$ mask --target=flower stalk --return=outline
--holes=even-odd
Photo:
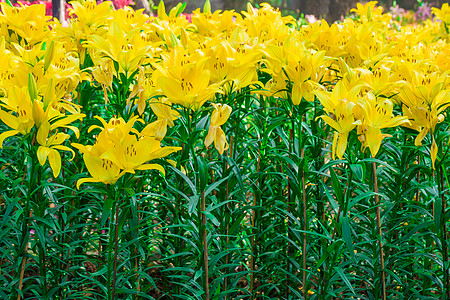
[[[376,220],[378,232],[378,239],[380,254],[381,279],[382,289],[382,296],[383,300],[386,300],[386,291],[385,274],[384,265],[385,267],[384,259],[384,255],[382,238],[381,221],[381,216],[379,199],[378,190],[378,181],[376,169],[376,165],[375,161],[372,161],[373,181],[373,186],[375,195],[374,200],[375,200],[376,214]]]

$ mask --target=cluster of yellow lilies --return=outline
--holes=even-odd
[[[304,101],[319,101],[327,114],[319,117],[335,130],[331,155],[342,158],[346,150],[349,133],[355,129],[364,149],[369,148],[371,155],[376,156],[385,135],[383,128],[405,126],[418,132],[415,143],[418,147],[430,133],[430,150],[433,167],[439,150],[434,137],[435,126],[444,120],[445,110],[450,104],[450,33],[450,9],[447,3],[439,9],[433,8],[435,19],[419,24],[402,27],[373,2],[357,6],[352,17],[331,26],[324,20],[300,27],[293,17],[282,17],[280,12],[263,3],[258,10],[249,5],[247,12],[211,11],[207,1],[203,10],[194,11],[190,22],[182,15],[179,5],[166,14],[163,2],[158,7],[157,16],[149,16],[128,7],[116,11],[108,0],[97,5],[95,0],[71,1],[70,19],[64,24],[45,16],[45,5],[14,7],[0,2],[0,119],[9,129],[0,133],[0,147],[15,140],[5,138],[17,135],[27,138],[38,144],[37,156],[42,166],[48,161],[55,177],[59,175],[61,167],[60,151],[68,151],[75,155],[71,147],[80,150],[92,178],[80,180],[78,184],[91,181],[113,183],[124,173],[147,169],[163,170],[161,166],[147,162],[182,149],[178,147],[161,147],[160,143],[179,116],[177,109],[199,110],[206,105],[211,105],[212,114],[205,145],[214,144],[220,154],[229,147],[222,127],[232,112],[233,103],[219,103],[222,97],[249,87],[264,97],[276,97],[296,105]],[[77,87],[83,82],[89,82],[104,92],[106,102],[113,90],[113,81],[128,84],[122,105],[137,105],[136,115],[127,120],[117,117],[106,121],[98,117],[104,126],[90,129],[100,129],[95,145],[68,144],[71,137],[80,135],[77,125],[86,116],[78,100]],[[136,122],[144,122],[139,116],[146,112],[155,115],[158,121],[146,125],[140,132],[133,127]],[[260,74],[270,75],[270,80],[261,82]],[[394,115],[394,106],[399,107],[400,114]]]

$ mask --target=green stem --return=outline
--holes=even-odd
[[[113,286],[113,282],[112,281],[111,276],[113,273],[112,267],[113,261],[112,262],[113,242],[113,236],[114,220],[114,216],[118,207],[116,207],[116,193],[115,186],[109,186],[111,194],[113,195],[108,195],[112,200],[113,198],[112,210],[110,218],[109,227],[109,235],[108,233],[109,238],[108,242],[107,259],[107,283],[108,299],[112,300],[114,299],[112,290]]]
[[[288,213],[291,213],[291,181],[289,175],[287,178],[287,205]],[[290,268],[291,268],[289,259],[292,257],[292,248],[289,242],[288,241],[287,250],[287,255],[288,259],[286,261],[286,269],[290,274],[291,272]],[[289,138],[290,136],[289,145],[289,157],[291,158],[292,149],[292,145],[294,142],[294,133],[293,129],[290,129],[290,133]],[[291,284],[290,280],[290,276],[286,273],[286,299],[289,299],[289,287]],[[289,222],[288,221],[286,225],[287,235],[289,240],[292,240],[291,234],[289,226]]]
[[[202,224],[201,228],[202,228],[203,255],[204,271],[205,275],[204,278],[205,300],[209,300],[210,299],[209,290],[209,281],[208,252],[207,236],[206,225],[206,216],[204,213],[206,210],[205,191],[203,190],[201,194],[201,220]]]
[[[307,221],[307,201],[306,196],[305,177],[305,173],[304,166],[303,164],[302,173],[302,192],[303,212],[304,226],[303,231],[304,229],[303,236],[302,258],[303,262],[302,278],[303,286],[303,295],[305,300],[306,300],[308,296],[306,280],[306,269],[307,265],[306,260],[307,238],[307,233],[306,233],[308,228]],[[301,151],[301,155],[302,161],[304,158],[304,149],[302,146]]]
[[[112,292],[112,299],[115,299],[116,279],[117,271],[117,264],[118,244],[118,235],[119,215],[119,205],[118,200],[116,204],[115,221],[115,228],[114,247],[114,264],[113,273]]]
[[[447,235],[446,222],[447,221],[445,217],[446,211],[446,202],[444,190],[445,181],[444,180],[444,170],[441,163],[438,168],[440,175],[440,184],[438,184],[439,189],[439,193],[441,197],[442,204],[441,205],[441,224],[442,228],[440,229],[441,233],[440,234],[442,253],[443,259],[442,266],[443,274],[443,285],[444,287],[442,292],[442,296],[444,300],[450,299],[450,280],[448,264],[449,260],[448,248],[446,236]]]
[[[377,178],[376,165],[375,161],[372,161],[373,178],[373,182],[375,197],[376,216],[376,220],[378,232],[378,238],[380,254],[381,279],[382,287],[382,294],[383,300],[386,300],[386,286],[385,284],[384,255],[382,238],[381,221],[381,217],[379,201],[378,190],[378,182]]]

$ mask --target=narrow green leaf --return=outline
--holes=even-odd
[[[193,182],[182,172],[176,168],[169,166],[172,170],[182,177],[189,186],[193,194],[198,194],[197,191],[197,190]]]
[[[436,199],[435,197],[434,212],[434,219],[436,226],[436,230],[439,231],[440,229],[441,224],[442,208],[442,199],[441,197],[437,197]]]
[[[207,211],[203,211],[202,213],[209,219],[212,221],[215,226],[219,226],[220,224],[216,217],[211,213]]]
[[[351,233],[351,228],[349,222],[349,220],[347,216],[342,216],[340,219],[342,230],[343,238],[352,257],[353,259],[354,257],[354,250],[352,238]]]
[[[351,170],[356,177],[359,181],[363,181],[364,179],[364,172],[362,166],[359,164],[350,164],[350,166]]]
[[[341,268],[337,267],[335,269],[338,274],[342,279],[344,282],[354,295],[355,295],[355,292],[350,282],[347,277],[344,273]]]
[[[19,199],[17,198],[15,198],[8,201],[9,202],[7,206],[6,210],[2,217],[2,222],[0,226],[0,228],[3,228],[6,223],[8,219],[8,217],[11,212],[15,207],[18,202]]]
[[[192,195],[194,196],[189,197],[188,212],[190,214],[192,214],[196,208],[198,204],[199,198],[201,198],[197,195]]]
[[[208,186],[208,187],[205,191],[205,197],[210,193],[217,187],[225,181],[229,179],[230,176],[227,176],[215,182]]]
[[[208,170],[207,165],[204,160],[202,156],[198,156],[197,159],[197,163],[199,175],[200,191],[204,191],[205,188],[208,180]]]
[[[332,181],[332,184],[335,194],[336,197],[341,208],[342,207],[343,209],[344,205],[343,201],[344,197],[340,182],[332,166],[329,169]]]
[[[113,199],[109,198],[111,197],[106,197],[106,198],[103,204],[103,209],[102,213],[101,226],[102,228],[106,223],[106,222],[110,215],[113,203]]]

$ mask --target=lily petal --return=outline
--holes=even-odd
[[[141,170],[156,170],[160,171],[163,175],[164,177],[165,175],[165,171],[163,167],[161,165],[157,164],[143,164],[136,169]]]
[[[61,157],[58,151],[51,149],[51,150],[48,157],[49,159],[50,166],[53,172],[53,176],[56,178],[59,174],[61,169]]]
[[[0,134],[0,149],[4,148],[3,147],[3,143],[6,138],[13,136],[21,132],[17,130],[10,130],[5,132],[4,132]]]
[[[37,151],[37,155],[39,162],[42,166],[44,165],[47,159],[47,158],[52,150],[51,148],[43,146],[40,146]]]

